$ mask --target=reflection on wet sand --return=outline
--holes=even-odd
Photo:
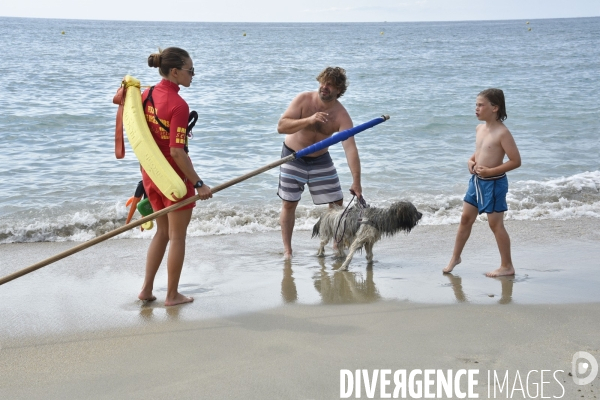
[[[444,275],[448,277],[450,279],[450,283],[454,291],[454,293],[455,297],[458,302],[466,302],[468,301],[466,296],[464,293],[462,286],[462,278],[459,276],[454,275],[451,273],[445,273]]]
[[[153,318],[154,317],[153,312],[153,308],[150,303],[144,302],[142,304],[140,308],[139,315],[141,319],[145,322],[150,322]]]
[[[494,279],[501,282],[501,297],[498,303],[501,304],[508,304],[512,302],[512,297],[514,280],[514,276],[502,276],[493,278]],[[448,277],[450,281],[450,285],[454,292],[455,297],[458,302],[467,302],[469,301],[463,290],[462,283],[462,279],[460,276],[449,273],[443,274]],[[490,297],[494,297],[491,294]]]
[[[181,307],[186,305],[185,304],[181,304],[181,305],[166,307],[165,308],[168,319],[174,321],[179,320],[181,310],[184,309]]]
[[[163,319],[162,315],[161,309],[164,309],[166,317],[170,320],[175,321],[179,320],[180,316],[180,313],[182,309],[182,305],[166,307],[159,303],[154,301],[152,302],[140,302],[141,304],[139,311],[139,316],[141,320],[145,323],[150,322],[156,319]],[[155,314],[155,310],[158,310],[158,314],[159,315]]]
[[[335,260],[332,266],[333,271],[327,271],[324,258],[319,258],[319,263],[321,266],[321,270],[313,276],[314,282],[314,286],[321,296],[322,302],[326,304],[370,303],[379,300],[381,296],[378,291],[373,280],[373,270],[371,262],[367,265],[366,275],[363,279],[363,274],[359,272],[343,271],[338,271],[344,260]]]
[[[288,259],[284,261],[283,278],[281,284],[281,294],[283,299],[285,303],[293,303],[297,301],[298,297],[296,286],[294,281],[293,272],[291,265],[291,260]]]
[[[501,282],[502,292],[501,299],[497,302],[500,304],[508,304],[512,302],[512,297],[514,280],[514,276],[501,276],[493,278]]]

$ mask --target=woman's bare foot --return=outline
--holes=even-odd
[[[147,293],[143,291],[138,295],[138,299],[144,301],[144,302],[148,302],[155,301],[156,299],[156,297],[151,293],[153,292]]]
[[[447,266],[443,269],[443,273],[450,273],[457,265],[461,263],[462,259],[459,257],[456,259],[452,258]]]
[[[292,251],[284,251],[284,260],[291,260],[292,258]]]
[[[193,302],[193,297],[188,297],[183,295],[179,293],[177,293],[175,297],[172,299],[167,298],[165,301],[165,306],[173,306],[181,304]]]
[[[512,265],[507,267],[502,266],[499,268],[493,271],[486,273],[485,275],[489,277],[509,276],[515,274],[515,271]]]

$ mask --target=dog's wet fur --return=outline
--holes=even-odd
[[[384,236],[392,236],[401,231],[408,233],[417,225],[422,215],[411,202],[399,201],[392,204],[387,208],[381,208],[371,207],[367,208],[351,207],[344,213],[344,208],[336,206],[325,212],[313,227],[312,237],[320,236],[321,241],[317,256],[324,256],[324,247],[331,239],[338,240],[336,257],[347,257],[339,269],[346,270],[356,251],[365,248],[367,261],[371,262],[373,258],[373,245]],[[348,249],[348,255],[344,254],[344,249]]]

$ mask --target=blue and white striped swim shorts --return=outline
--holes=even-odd
[[[280,169],[279,186],[277,194],[283,200],[293,202],[299,201],[304,190],[305,183],[308,185],[314,204],[318,205],[332,203],[343,199],[343,194],[335,167],[329,153],[328,152],[316,157],[302,157],[281,165]],[[295,152],[284,144],[282,149],[281,158],[285,157]]]

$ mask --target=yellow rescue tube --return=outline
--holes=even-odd
[[[163,194],[172,201],[177,201],[182,199],[187,193],[187,188],[183,181],[174,170],[161,152],[152,135],[147,124],[143,108],[139,80],[128,75],[124,78],[123,83],[127,89],[124,105],[123,114],[123,122],[128,140],[135,154],[143,168],[154,183]]]

